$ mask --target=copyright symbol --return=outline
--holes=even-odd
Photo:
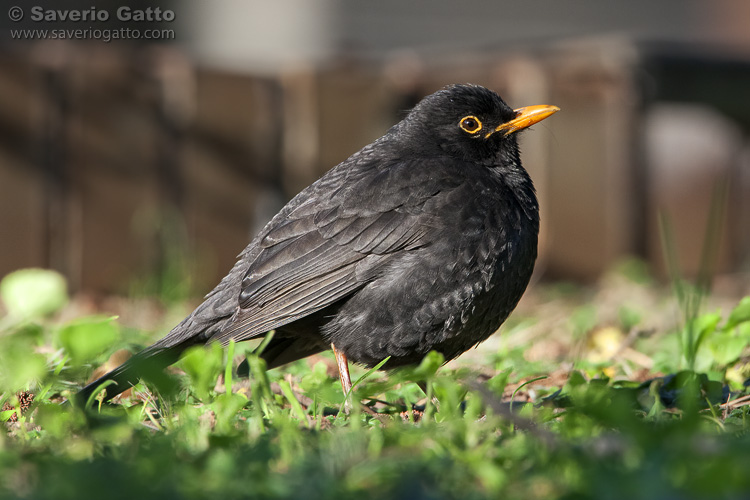
[[[17,6],[14,6],[9,9],[8,14],[9,18],[13,21],[16,22],[21,21],[24,15],[23,9]]]

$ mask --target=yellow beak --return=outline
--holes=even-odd
[[[510,134],[526,128],[546,118],[560,110],[557,106],[549,105],[534,105],[515,109],[516,117],[509,121],[498,126],[494,131],[487,134],[485,138],[489,137],[496,132],[502,132],[504,137]]]

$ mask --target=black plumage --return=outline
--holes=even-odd
[[[477,85],[453,85],[428,96],[386,134],[342,162],[291,200],[244,249],[234,267],[198,308],[163,338],[118,368],[82,389],[78,396],[84,400],[106,379],[117,382],[107,388],[107,399],[125,390],[149,370],[160,369],[175,361],[186,348],[215,341],[225,343],[263,337],[270,329],[277,332],[261,356],[272,368],[334,347],[336,356],[371,367],[390,356],[386,368],[418,363],[430,350],[437,350],[450,360],[490,336],[511,313],[528,284],[537,254],[538,206],[532,181],[521,164],[515,132],[550,115],[558,109],[547,105],[512,110],[497,94]]]

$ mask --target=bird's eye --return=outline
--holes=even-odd
[[[480,120],[476,117],[470,115],[465,117],[460,120],[459,124],[460,128],[466,132],[471,134],[475,134],[482,129],[482,124]]]

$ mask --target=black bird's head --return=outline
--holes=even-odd
[[[478,85],[451,85],[426,97],[412,110],[399,127],[399,135],[417,143],[410,147],[418,149],[433,149],[438,153],[447,154],[461,159],[494,165],[517,163],[518,155],[515,133],[540,121],[559,110],[556,106],[542,105],[512,109],[494,92]]]

